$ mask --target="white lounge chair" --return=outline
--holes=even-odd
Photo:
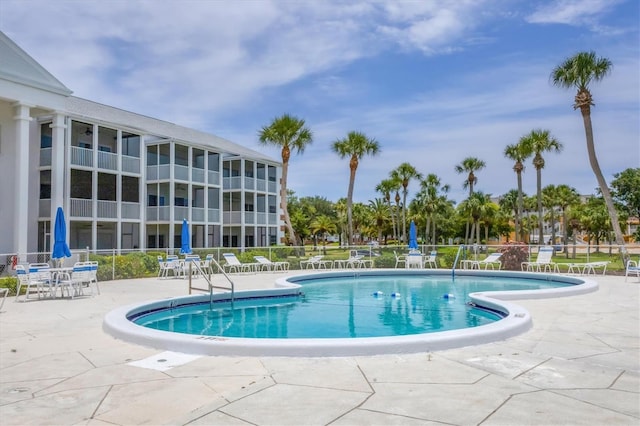
[[[301,269],[328,269],[333,267],[333,262],[328,260],[326,261],[322,260],[324,256],[322,255],[317,255],[305,260],[300,261]]]
[[[353,269],[364,268],[373,263],[369,260],[365,260],[363,255],[358,254],[357,250],[351,250],[350,254],[348,259],[339,259],[334,262],[334,267],[342,269]]]
[[[463,261],[466,269],[482,269],[486,270],[491,265],[491,269],[495,269],[495,266],[497,266],[497,269],[501,269],[501,259],[502,253],[497,252],[488,255],[485,259],[479,260],[467,260]]]
[[[559,273],[559,268],[557,263],[552,262],[552,258],[554,251],[553,247],[541,247],[538,252],[536,260],[532,262],[522,262],[521,267],[522,271],[537,272],[552,272]]]
[[[289,270],[290,263],[286,261],[273,261],[263,256],[254,256],[254,259],[258,262],[259,266],[262,270],[272,271],[274,272],[279,270],[284,271]]]
[[[237,272],[235,273],[246,272],[254,272],[257,264],[255,263],[241,263],[234,253],[223,253],[222,255],[226,263],[223,267],[226,271],[230,273]]]
[[[638,278],[640,279],[640,261],[636,261],[630,260],[627,263],[625,270],[625,282],[626,282],[629,275],[635,273]]]
[[[22,301],[26,301],[31,293],[34,286],[39,299],[41,298],[45,292],[49,294],[49,296],[54,296],[54,290],[52,276],[50,269],[50,265],[46,263],[36,263],[34,264],[30,264],[27,269],[22,265],[16,265],[16,272],[18,279],[18,286],[15,301],[18,301],[22,287],[26,285],[26,292]]]
[[[595,275],[598,269],[602,269],[602,275],[605,275],[607,267],[610,262],[608,261],[599,261],[597,262],[573,263],[567,263],[566,266],[568,266],[568,274],[572,274],[587,275],[591,274]]]

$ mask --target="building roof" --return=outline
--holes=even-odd
[[[0,30],[0,62],[2,65],[0,68],[0,78],[24,85],[51,92],[62,95],[69,95],[73,92],[57,79],[2,32]]]
[[[68,96],[65,107],[67,113],[77,119],[84,119],[94,122],[119,125],[141,133],[152,135],[165,139],[172,139],[194,145],[198,145],[204,148],[215,148],[214,150],[225,154],[236,155],[275,164],[281,164],[281,162],[269,156],[212,134],[185,127],[169,122],[138,114],[73,96]]]

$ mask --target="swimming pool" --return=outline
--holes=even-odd
[[[226,293],[215,294],[214,310],[210,310],[209,295],[192,296],[125,307],[111,312],[105,319],[105,330],[122,339],[160,348],[193,353],[240,355],[274,355],[335,356],[427,351],[470,345],[508,338],[526,331],[531,325],[530,315],[523,308],[505,301],[514,298],[550,297],[594,291],[598,285],[587,280],[564,276],[498,271],[458,271],[453,282],[450,271],[373,270],[354,272],[329,272],[299,275],[278,280],[276,288],[263,291],[238,292],[232,310]]]

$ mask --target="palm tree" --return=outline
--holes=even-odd
[[[369,212],[377,230],[377,240],[380,245],[383,241],[382,237],[383,229],[385,225],[389,219],[389,214],[390,210],[388,202],[379,198],[373,200],[369,200]]]
[[[557,186],[553,185],[546,185],[542,190],[542,197],[543,207],[547,209],[550,225],[551,223],[551,238],[552,244],[556,244],[556,238],[555,225],[556,221],[555,208],[558,204]]]
[[[615,234],[616,242],[620,249],[624,264],[626,264],[629,259],[618,217],[608,186],[600,168],[596,154],[591,119],[591,106],[595,105],[588,86],[593,81],[600,81],[611,72],[612,64],[606,57],[597,58],[595,52],[590,52],[580,52],[569,58],[552,70],[551,77],[554,85],[566,88],[577,88],[577,93],[575,97],[574,109],[580,109],[583,119],[588,154],[591,167],[596,177],[610,217],[613,230]]]
[[[403,193],[402,216],[402,239],[403,243],[407,243],[406,232],[406,207],[407,205],[406,200],[408,192],[408,186],[411,179],[421,179],[422,175],[409,163],[405,162],[400,165],[394,170],[391,173],[391,178],[401,182]]]
[[[425,179],[420,182],[421,188],[419,192],[416,196],[416,199],[426,217],[425,232],[426,240],[429,241],[430,229],[432,229],[431,236],[432,234],[431,243],[435,245],[436,225],[435,214],[442,209],[442,203],[447,202],[446,194],[449,190],[449,185],[441,185],[441,180],[436,174],[429,174]],[[439,194],[441,190],[443,194]]]
[[[312,143],[313,137],[312,131],[305,126],[305,121],[297,118],[288,114],[285,114],[280,117],[275,118],[269,126],[264,126],[259,132],[259,140],[261,144],[281,147],[282,167],[281,185],[280,190],[281,206],[283,211],[284,219],[289,235],[289,240],[294,244],[298,243],[289,215],[287,201],[287,187],[288,167],[292,148],[298,153],[302,153],[306,147]]]
[[[392,226],[393,230],[393,236],[394,240],[397,240],[396,224],[394,210],[391,204],[391,193],[397,191],[400,186],[400,182],[392,179],[383,179],[376,187],[376,191],[380,192],[383,196],[388,205],[389,211],[391,215]]]
[[[477,182],[477,177],[475,176],[475,172],[483,169],[487,165],[484,161],[474,157],[466,157],[460,164],[455,166],[455,171],[459,174],[466,173],[467,177],[463,183],[463,189],[469,188],[469,198],[473,194],[473,190],[474,186]],[[469,233],[469,220],[467,220],[465,236],[465,244],[468,243]]]
[[[522,143],[522,138],[518,143],[509,145],[508,144],[504,151],[504,156],[516,162],[513,167],[513,169],[517,176],[517,183],[518,187],[517,192],[517,208],[515,218],[515,241],[521,241],[524,239],[523,228],[520,221],[522,216],[523,208],[522,174],[525,168],[523,162],[532,155],[526,144]]]
[[[542,201],[542,188],[541,171],[545,165],[545,161],[541,153],[550,152],[561,152],[563,145],[550,135],[549,130],[536,129],[521,138],[520,143],[527,145],[526,149],[531,151],[534,155],[533,164],[536,170],[537,186],[538,228],[539,231],[538,244],[544,244]]]
[[[567,211],[568,208],[579,203],[581,201],[577,190],[567,185],[561,184],[556,187],[558,205],[561,209],[562,213],[563,229],[563,242],[565,253],[565,257],[568,258],[568,233],[569,225]]]
[[[365,134],[354,131],[350,131],[346,138],[337,140],[333,142],[332,147],[333,151],[337,153],[341,158],[350,157],[350,177],[347,198],[348,239],[348,244],[351,245],[353,238],[353,228],[352,207],[353,193],[356,171],[359,164],[359,160],[366,155],[376,155],[380,149],[379,143],[374,138],[368,138]]]
[[[522,241],[523,239],[518,239],[518,230],[523,231],[524,229],[524,221],[519,210],[519,204],[521,193],[518,191],[512,189],[500,197],[499,202],[499,206],[504,212],[510,216],[513,214],[515,227],[515,241]]]
[[[310,227],[313,235],[318,235],[322,238],[323,246],[326,255],[326,235],[327,233],[331,234],[336,232],[337,228],[334,220],[326,215],[321,215],[311,222]]]

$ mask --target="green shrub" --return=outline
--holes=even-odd
[[[9,290],[8,296],[15,296],[17,290],[18,282],[17,278],[13,277],[2,277],[4,278],[0,278],[0,288],[8,288]]]

